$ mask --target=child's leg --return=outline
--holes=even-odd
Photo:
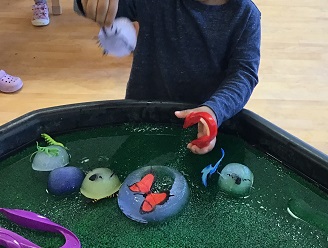
[[[49,18],[49,12],[47,4],[47,0],[34,0],[35,4],[34,6],[33,4],[33,11],[32,24],[35,26],[44,26],[48,25],[50,21]]]

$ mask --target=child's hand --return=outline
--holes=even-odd
[[[208,107],[204,106],[196,108],[179,111],[175,111],[175,113],[176,117],[180,118],[184,118],[192,112],[206,112],[212,115],[213,119],[217,121],[214,112]],[[193,153],[198,154],[205,154],[211,151],[214,147],[216,142],[216,138],[214,138],[207,147],[201,148],[197,147],[197,146],[190,143],[186,147],[191,150]],[[198,123],[198,131],[197,138],[207,135],[209,135],[209,129],[207,125],[204,120],[200,119],[202,120]]]
[[[81,0],[81,1],[83,8],[86,17],[96,22],[101,26],[111,26],[115,18],[117,12],[118,6],[118,0],[96,0],[98,1],[92,0]]]

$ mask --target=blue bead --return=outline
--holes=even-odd
[[[50,194],[57,195],[65,195],[70,194],[74,192],[79,191],[80,188],[85,175],[82,170],[76,167],[71,166],[67,166],[67,167],[56,168],[50,172],[48,180],[48,190]]]

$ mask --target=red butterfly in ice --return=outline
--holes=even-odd
[[[135,183],[130,186],[128,186],[131,191],[134,192],[142,194],[145,198],[145,199],[141,205],[140,209],[140,213],[142,214],[149,213],[155,210],[156,205],[161,205],[165,203],[169,198],[169,197],[173,195],[170,195],[170,191],[166,191],[158,193],[155,193],[151,191],[152,186],[155,180],[155,176],[153,174],[149,173],[144,176],[140,181]]]

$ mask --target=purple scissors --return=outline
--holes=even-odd
[[[61,233],[65,237],[66,241],[64,245],[60,248],[81,248],[81,244],[79,240],[75,234],[69,230],[53,222],[47,218],[30,211],[23,210],[17,209],[12,209],[0,208],[0,212],[8,219],[13,222],[24,227],[37,230],[57,233]],[[0,228],[0,246],[11,248],[42,248],[21,236],[15,233],[4,228]]]

